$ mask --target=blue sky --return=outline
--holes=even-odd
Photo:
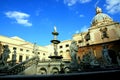
[[[104,13],[108,14],[114,21],[120,22],[120,0],[0,0],[0,35],[1,35],[9,37],[17,36],[23,39],[32,43],[36,42],[38,45],[45,46],[51,43],[50,41],[53,39],[53,35],[51,34],[53,30],[54,26],[56,26],[59,33],[58,38],[61,41],[71,39],[73,34],[86,31],[90,26],[92,20],[95,15],[95,7],[98,6],[102,8],[103,12]]]

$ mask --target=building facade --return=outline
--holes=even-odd
[[[12,60],[12,56],[14,53],[13,47],[14,48],[16,48],[16,56],[17,54],[16,59],[16,63],[22,62],[30,58],[31,58],[36,55],[41,56],[40,59],[40,60],[44,60],[44,58],[46,58],[47,53],[48,53],[46,48],[41,46],[39,46],[33,43],[28,42],[16,36],[14,37],[8,37],[0,35],[0,55],[2,55],[3,51],[3,47],[4,45],[8,45],[9,49],[10,49],[10,53],[9,56],[8,61],[11,61]]]
[[[103,13],[101,8],[97,7],[96,10],[96,14],[93,18],[92,23],[90,27],[87,32],[84,32],[76,34],[73,35],[73,40],[76,40],[77,41],[79,46],[79,50],[78,54],[82,60],[83,55],[87,54],[90,50],[93,54],[94,52],[94,56],[98,59],[101,59],[103,55],[102,56],[103,45],[106,45],[108,50],[109,55],[112,60],[112,63],[117,64],[117,61],[116,61],[119,51],[120,53],[120,47],[119,49],[120,45],[120,23],[114,21],[111,17],[104,13]]]

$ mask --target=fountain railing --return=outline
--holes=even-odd
[[[37,65],[38,59],[38,58],[36,55],[35,57],[33,57],[27,60],[13,66],[11,66],[7,69],[2,72],[3,73],[5,74],[3,75],[15,75],[23,71],[32,65],[35,64]]]

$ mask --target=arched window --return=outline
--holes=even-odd
[[[59,46],[60,49],[64,47],[63,46]]]
[[[45,53],[42,54],[45,56]]]
[[[63,53],[63,51],[60,51],[60,53]]]
[[[19,57],[19,62],[22,62],[23,56],[21,54]]]
[[[37,53],[40,54],[40,52]]]
[[[66,44],[66,47],[69,47],[69,44]]]
[[[66,52],[70,52],[70,50],[66,50]]]

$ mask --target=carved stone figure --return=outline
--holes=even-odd
[[[107,65],[111,65],[111,59],[108,52],[107,45],[103,45],[103,49],[102,52],[103,58],[106,64]]]
[[[54,28],[54,32],[57,32],[57,29],[55,25]]]
[[[90,40],[90,32],[88,32],[85,37],[85,39],[86,41]]]
[[[102,9],[98,7],[96,9],[96,14],[101,13],[102,13]]]
[[[117,58],[118,66],[120,66],[120,52],[118,52]]]
[[[81,63],[80,62],[81,68],[82,70],[86,70],[91,68],[94,69],[95,67],[99,67],[100,66],[94,55],[92,50],[90,50],[84,54],[82,58]]]
[[[2,56],[2,60],[1,60],[3,65],[6,66],[7,64],[7,60],[9,57],[10,52],[9,47],[8,45],[4,45],[3,48],[4,48],[3,51]]]
[[[70,47],[70,51],[71,61],[71,68],[76,68],[77,70],[78,66],[78,59],[77,55],[78,49],[77,42],[73,40],[71,43]]]
[[[90,60],[90,64],[93,69],[95,66],[99,66],[99,64],[94,55],[93,51],[91,49],[89,52]]]
[[[2,56],[2,45],[0,40],[0,60]]]
[[[107,28],[104,28],[99,30],[102,32],[102,39],[105,38],[109,38],[107,32]]]

